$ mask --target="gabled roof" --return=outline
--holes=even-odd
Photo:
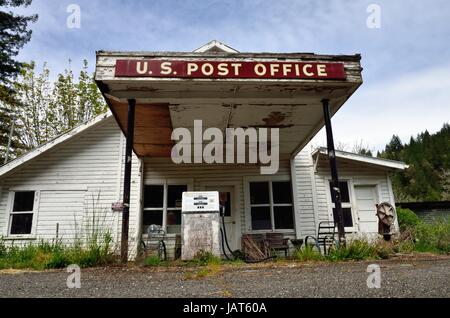
[[[374,165],[392,169],[401,170],[406,170],[409,166],[403,162],[385,159],[379,158],[363,155],[353,153],[339,150],[335,150],[335,154],[337,158],[341,158],[343,159],[350,160],[366,164]],[[323,147],[318,147],[312,154],[313,157],[319,154],[327,155],[328,153],[327,148]]]
[[[108,118],[112,117],[111,111],[107,111],[107,112],[96,117],[80,125],[75,127],[68,131],[45,143],[26,153],[18,157],[4,165],[0,166],[0,177],[31,160],[37,157],[43,153],[71,139],[77,135],[88,129],[97,125],[102,122]]]
[[[216,52],[235,53],[239,53],[238,51],[225,44],[221,42],[216,40],[213,40],[192,51],[197,53],[212,52]]]

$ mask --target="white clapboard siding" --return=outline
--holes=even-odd
[[[82,213],[81,223],[83,227],[86,223],[86,216],[92,215],[95,210],[99,218],[104,220],[104,224],[110,224],[111,230],[115,232],[117,219],[116,215],[111,211],[111,203],[119,200],[121,169],[120,165],[122,154],[121,140],[123,136],[112,115],[65,141],[19,167],[15,170],[3,176],[0,180],[1,187],[0,204],[0,233],[7,237],[8,217],[9,213],[8,209],[9,191],[14,190],[39,190],[41,194],[36,225],[36,238],[50,239],[56,237],[56,223],[60,223],[59,236],[70,238],[76,235],[70,222],[74,223],[73,216]]]
[[[296,184],[294,190],[297,199],[298,211],[296,211],[296,215],[299,219],[297,223],[299,226],[297,233],[297,237],[304,237],[308,235],[314,235],[316,230],[316,214],[315,216],[316,193],[314,190],[314,176],[313,163],[311,155],[311,148],[307,145],[302,151],[297,154],[294,161],[295,177]]]
[[[51,240],[57,237],[64,243],[68,243],[81,236],[82,225],[84,210],[84,199],[86,191],[79,190],[77,191],[40,191],[39,208],[37,214],[37,220],[36,233],[38,237],[47,240]],[[57,225],[59,225],[58,230],[58,236],[57,233]]]

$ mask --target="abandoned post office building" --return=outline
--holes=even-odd
[[[142,238],[146,236],[150,225],[159,225],[164,230],[168,256],[174,258],[177,239],[182,231],[182,197],[184,192],[217,191],[225,210],[223,218],[231,250],[240,249],[243,235],[276,233],[293,240],[317,233],[321,221],[336,221],[336,203],[332,184],[338,180],[340,215],[347,234],[363,233],[368,234],[378,233],[377,203],[388,202],[395,206],[389,172],[408,167],[403,163],[334,150],[330,119],[344,104],[362,83],[360,55],[319,55],[308,53],[241,53],[218,41],[212,41],[193,52],[97,52],[95,79],[111,111],[76,128],[0,167],[0,234],[5,241],[18,244],[57,238],[66,243],[72,242],[81,235],[83,225],[95,216],[103,230],[110,232],[118,251],[125,248],[128,260],[136,257]],[[245,162],[232,159],[250,154],[234,152],[225,160],[207,163],[196,155],[194,149],[216,142],[225,148],[221,140],[196,138],[194,121],[201,120],[203,130],[214,127],[225,135],[228,128],[278,129],[278,136],[266,142],[278,161],[275,173],[263,173],[262,168],[272,164],[265,162]],[[184,151],[193,159],[186,162],[174,162],[174,132],[178,127],[192,133],[193,142],[183,140]],[[328,144],[326,148],[311,149],[310,141],[324,125],[327,129]],[[192,144],[192,153],[186,150]]]

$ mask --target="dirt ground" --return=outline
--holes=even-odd
[[[418,257],[395,258],[391,260],[336,263],[316,263],[276,262],[253,265],[212,265],[204,267],[181,267],[155,268],[135,266],[81,269],[80,288],[68,288],[67,279],[70,274],[65,270],[52,270],[39,272],[18,270],[0,270],[0,297],[216,297],[343,297],[441,297],[450,298],[450,256],[422,256]],[[370,264],[380,265],[380,288],[367,288],[367,280],[370,274],[367,270]]]

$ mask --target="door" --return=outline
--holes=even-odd
[[[219,198],[220,204],[225,207],[225,212],[224,216],[225,226],[228,243],[232,251],[238,249],[238,229],[235,228],[237,224],[236,219],[238,211],[236,211],[235,192],[235,186],[213,186],[209,185],[205,187],[205,191],[219,191]]]
[[[359,224],[359,228],[360,232],[367,233],[378,233],[378,218],[376,214],[377,195],[376,186],[366,186],[354,185],[355,193],[358,215]]]

